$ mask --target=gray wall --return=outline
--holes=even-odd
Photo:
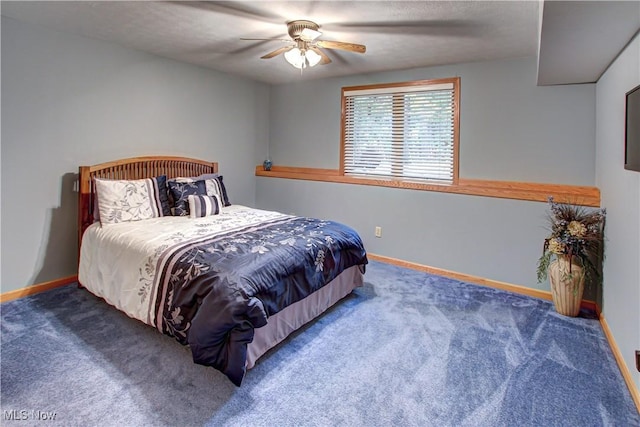
[[[274,86],[270,96],[270,155],[275,165],[329,168],[337,168],[339,159],[340,90],[341,86],[461,76],[461,108],[460,177],[583,185],[595,185],[595,85],[536,87],[536,58],[522,59],[465,64]],[[534,288],[548,289],[548,283],[536,284],[536,264],[547,232],[545,228],[546,203],[541,203],[422,191],[266,178],[258,178],[256,200],[258,207],[283,210],[299,214],[326,217],[345,222],[360,231],[369,252]],[[374,238],[375,225],[382,226],[382,238]],[[592,290],[586,297],[594,298]]]
[[[105,42],[55,32],[2,17],[2,105],[1,210],[2,292],[71,275],[77,274],[77,193],[73,191],[79,165],[89,165],[125,157],[151,154],[180,155],[218,161],[233,202],[253,205],[255,196],[254,167],[266,156],[268,145],[268,109],[269,89],[266,85],[124,48]]]
[[[341,86],[347,86],[461,76],[460,177],[465,178],[492,179],[582,185],[594,185],[595,155],[595,85],[536,87],[536,58],[523,59],[464,64],[330,79],[272,86],[270,106],[270,155],[275,165],[327,168],[337,168],[339,164]]]
[[[640,349],[640,172],[628,171],[623,168],[624,160],[625,93],[640,84],[640,36],[637,36],[600,79],[596,87],[597,127],[596,140],[596,183],[601,190],[603,206],[607,207],[606,242],[606,257],[604,265],[604,282],[603,287],[604,315],[636,384],[640,390],[640,375],[635,368],[634,350]]]

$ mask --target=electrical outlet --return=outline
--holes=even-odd
[[[640,372],[640,350],[636,350],[635,352],[636,360],[636,367],[639,372]]]
[[[380,238],[381,238],[382,234],[382,228],[380,226],[376,226],[375,229],[375,237]]]

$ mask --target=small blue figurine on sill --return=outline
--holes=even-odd
[[[263,163],[263,169],[266,171],[270,171],[272,166],[272,162],[271,160],[267,158]]]

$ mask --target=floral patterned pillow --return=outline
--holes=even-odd
[[[170,215],[170,210],[166,188],[166,176],[136,180],[117,180],[95,179],[97,201],[100,221],[102,225],[123,222],[136,221]]]
[[[224,207],[225,206],[230,206],[227,190],[223,181],[223,176],[216,174],[203,174],[197,177],[180,177],[169,180],[169,182],[175,181],[176,182],[184,182],[205,181],[206,193],[209,196],[218,196]]]
[[[188,195],[207,195],[205,181],[199,180],[201,181],[187,181],[183,182],[177,181],[169,181],[168,183],[170,192],[174,202],[174,216],[185,216],[189,215],[189,210]]]

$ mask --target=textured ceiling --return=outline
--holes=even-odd
[[[212,2],[7,2],[1,4],[3,15],[19,20],[115,43],[170,58],[269,83],[284,83],[299,80],[448,64],[537,55],[538,45],[539,1],[500,2],[496,1],[370,1]],[[324,49],[334,62],[299,71],[286,63],[282,55],[264,61],[259,57],[287,44],[280,41],[245,41],[240,38],[286,38],[286,22],[297,19],[308,19],[319,23],[323,40],[352,42],[368,46],[366,54]]]
[[[481,1],[429,1],[253,1],[208,2],[110,1],[95,2],[87,1],[1,1],[1,14],[21,21],[111,42],[170,58],[269,83],[284,83],[301,80],[478,61],[538,55],[538,85],[595,82],[640,27],[640,1]],[[282,55],[264,61],[260,57],[288,44],[281,41],[247,41],[240,38],[287,38],[286,22],[299,19],[313,20],[321,26],[322,40],[350,42],[367,45],[366,54],[324,49],[334,62],[299,71],[286,63]]]

